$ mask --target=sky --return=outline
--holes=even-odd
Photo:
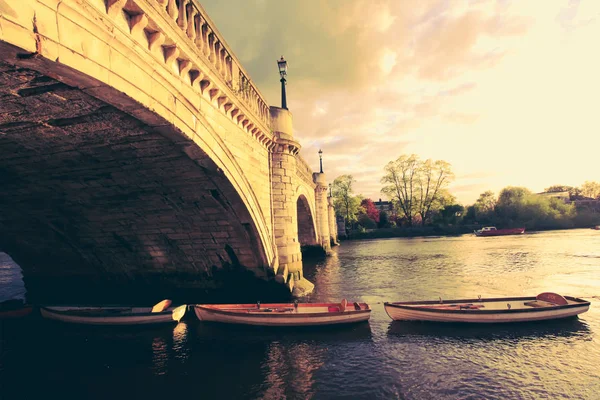
[[[496,1],[470,0],[200,0],[212,20],[270,105],[281,106],[280,85],[276,61],[282,54],[288,62],[287,104],[293,116],[295,138],[302,144],[301,155],[317,172],[319,167],[318,149],[323,150],[323,168],[329,182],[342,174],[351,174],[356,181],[353,192],[374,200],[387,198],[380,193],[384,165],[404,154],[417,154],[421,159],[446,160],[457,177],[448,189],[462,205],[472,204],[486,189],[497,193],[506,186],[524,186],[537,193],[554,184],[578,186],[587,180],[600,182],[600,0],[500,0]]]

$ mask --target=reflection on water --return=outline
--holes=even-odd
[[[303,398],[311,398],[314,394],[314,372],[318,370],[323,364],[327,349],[312,345],[308,343],[296,343],[291,346],[277,341],[270,344],[262,369],[266,377],[260,397],[267,398],[284,398],[288,396]]]
[[[184,322],[179,322],[173,330],[173,350],[177,359],[184,361],[188,358],[187,346],[188,330],[188,325]]]
[[[169,356],[167,345],[166,341],[161,337],[155,337],[152,343],[152,361],[153,371],[155,375],[163,375],[167,373],[167,364]]]
[[[587,323],[576,317],[550,321],[539,321],[515,324],[481,324],[447,323],[408,321],[392,321],[389,326],[388,335],[395,336],[401,339],[405,336],[426,336],[436,340],[446,340],[451,338],[461,340],[466,339],[493,340],[517,339],[522,340],[534,340],[546,338],[553,339],[560,338],[580,340],[592,340],[592,334]]]
[[[0,321],[0,378],[3,400],[32,398],[163,399],[175,396],[208,399],[322,399],[337,398],[360,399],[480,399],[525,399],[552,398],[597,399],[600,392],[600,338],[600,236],[593,230],[576,230],[510,237],[482,238],[473,237],[390,239],[342,243],[326,261],[305,262],[305,275],[317,285],[308,301],[366,301],[373,309],[370,322],[344,327],[284,329],[202,323],[191,312],[183,322],[154,327],[87,327],[42,320],[37,313],[23,320]],[[590,310],[577,318],[524,324],[476,325],[392,322],[383,309],[382,302],[436,299],[511,296],[531,296],[547,290],[591,300]],[[22,280],[0,287],[0,300],[23,291]],[[5,282],[13,282],[5,270],[0,269]]]

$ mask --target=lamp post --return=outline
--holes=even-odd
[[[283,58],[285,57],[281,56],[281,59],[277,61],[279,71],[281,78],[280,80],[281,84],[281,86],[282,108],[287,110],[286,92],[285,89],[286,82],[287,68],[287,61]]]
[[[318,151],[320,162],[320,173],[323,173],[322,158],[322,153],[323,153],[321,149]]]
[[[332,185],[333,184],[329,183],[329,188],[330,194],[329,192],[329,197],[332,197]]]

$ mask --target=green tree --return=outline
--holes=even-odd
[[[384,185],[380,191],[391,199],[404,216],[408,225],[412,226],[415,215],[419,215],[422,224],[426,223],[432,212],[443,207],[449,194],[446,189],[449,184],[454,178],[450,164],[441,160],[436,161],[430,160],[422,161],[414,154],[409,155],[402,155],[394,161],[389,162],[384,169],[385,174],[380,181]]]
[[[481,193],[474,206],[477,212],[482,213],[490,213],[494,211],[496,206],[496,200],[494,192],[490,191],[485,191],[487,192]]]
[[[381,211],[379,217],[378,228],[388,228],[390,224],[389,217],[386,211]]]
[[[495,211],[497,202],[493,191],[487,191],[481,194],[473,206],[473,210],[475,219],[481,223],[486,224],[493,223],[495,216]]]
[[[522,187],[509,187],[511,186],[505,188],[500,192],[496,206],[496,214],[502,224],[508,227],[513,225],[519,221],[522,214],[523,206],[526,200],[532,193],[529,189]]]
[[[400,156],[397,160],[389,162],[384,168],[385,174],[380,181],[384,185],[381,192],[389,197],[395,203],[406,218],[408,226],[412,225],[413,216],[416,210],[414,195],[420,161],[417,155],[413,154],[409,156],[405,155]]]
[[[365,213],[360,213],[358,217],[358,224],[364,228],[367,229],[373,229],[377,228],[377,223],[372,219]]]
[[[359,211],[361,198],[353,195],[353,190],[352,186],[356,182],[352,175],[343,175],[338,177],[333,181],[332,188],[332,195],[334,199],[334,206],[336,213],[345,219],[346,226],[350,227],[352,223],[357,221],[357,215]]]
[[[417,200],[418,211],[421,217],[421,222],[424,226],[432,211],[436,211],[442,208],[448,203],[454,201],[449,199],[451,195],[447,192],[446,188],[454,179],[454,175],[448,162],[441,160],[433,161],[429,159],[420,164],[417,176]]]
[[[598,199],[596,198],[600,199],[600,183],[593,181],[585,181],[581,186],[581,195],[591,198]]]
[[[437,220],[441,223],[445,225],[456,225],[460,220],[465,210],[464,206],[457,204],[452,204],[444,206],[442,209],[440,209],[438,213]]]

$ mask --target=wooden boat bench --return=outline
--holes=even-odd
[[[293,312],[295,308],[260,308],[262,309],[257,309],[247,310],[249,314],[250,313],[276,313]]]
[[[538,308],[541,307],[550,307],[555,306],[557,305],[546,301],[536,300],[532,300],[534,301],[525,302],[524,305],[527,306]]]

